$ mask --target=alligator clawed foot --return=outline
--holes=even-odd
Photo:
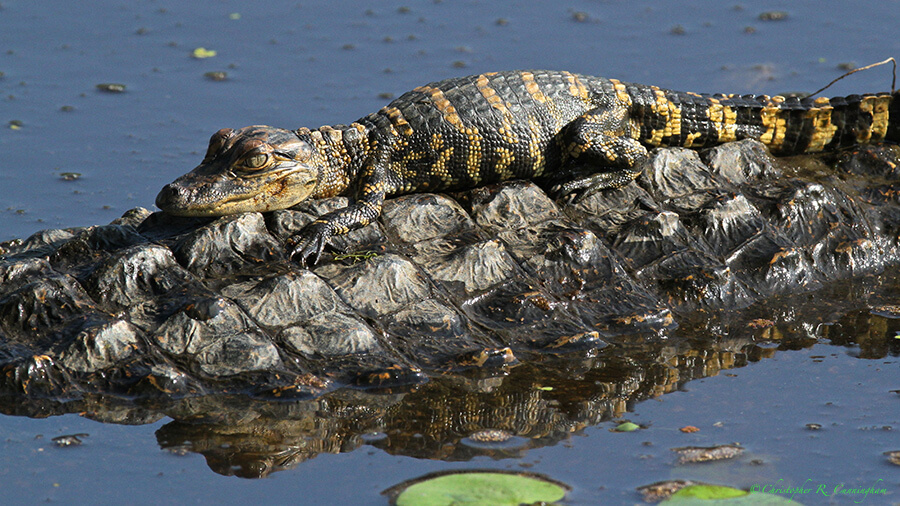
[[[567,196],[570,203],[576,204],[603,190],[623,188],[640,175],[641,171],[637,170],[622,169],[617,171],[595,173],[553,186],[550,190],[553,198],[559,199]]]
[[[286,248],[289,252],[291,260],[295,261],[303,267],[312,267],[318,264],[322,253],[331,235],[330,230],[327,223],[317,221],[307,226],[299,233],[289,238],[286,244]],[[310,257],[312,261],[308,263],[306,262]]]

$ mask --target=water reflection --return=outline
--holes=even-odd
[[[311,400],[277,401],[254,399],[244,395],[221,395],[178,399],[131,399],[94,395],[72,401],[28,399],[0,403],[5,414],[39,417],[75,412],[100,421],[123,424],[149,424],[166,416],[174,419],[156,431],[159,447],[179,454],[196,453],[204,456],[210,469],[219,474],[253,478],[296,467],[322,453],[349,452],[368,444],[390,454],[449,461],[466,461],[480,455],[498,459],[522,457],[530,449],[558,443],[586,427],[624,416],[635,403],[681,389],[688,382],[823,342],[848,349],[850,354],[864,360],[900,355],[900,312],[890,303],[896,300],[896,274],[845,283],[820,292],[771,300],[735,314],[697,314],[679,328],[662,337],[648,340],[640,336],[616,346],[564,355],[539,355],[499,377],[477,378],[446,374],[406,391],[372,392],[345,388]]]

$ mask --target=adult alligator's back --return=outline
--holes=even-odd
[[[291,247],[302,262],[312,255],[315,264],[329,238],[364,226],[380,215],[384,197],[409,193],[467,189],[509,179],[548,178],[559,183],[557,191],[564,194],[583,190],[581,198],[603,189],[622,187],[639,175],[647,158],[647,146],[677,146],[700,148],[747,138],[759,139],[776,155],[798,154],[885,140],[900,141],[900,100],[888,93],[828,99],[804,99],[762,96],[702,95],[670,91],[608,79],[551,71],[500,72],[452,79],[423,86],[405,94],[381,110],[350,125],[291,131],[262,126],[222,130],[213,136],[202,165],[160,191],[156,205],[173,215],[214,216],[250,211],[269,211],[292,206],[305,199],[349,195],[356,197],[351,204],[320,217],[291,240]]]

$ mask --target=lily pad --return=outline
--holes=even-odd
[[[749,492],[731,487],[707,484],[693,484],[680,489],[668,499],[660,503],[666,505],[693,506],[710,506],[716,504],[740,506],[773,505],[778,506],[799,505],[800,503],[779,495],[755,492]]]
[[[207,49],[203,47],[199,47],[194,49],[192,53],[192,57],[198,59],[210,58],[216,56],[217,52],[214,50]]]
[[[640,429],[640,426],[631,422],[624,422],[612,429],[617,432],[631,432]]]
[[[487,471],[445,472],[433,473],[402,483],[382,493],[392,498],[392,505],[405,506],[494,505],[498,506],[528,504],[541,502],[550,503],[563,499],[569,487],[563,484],[534,473],[508,472],[491,470]]]

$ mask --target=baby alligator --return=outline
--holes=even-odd
[[[322,215],[287,242],[293,257],[305,265],[307,258],[316,264],[329,238],[365,226],[379,216],[385,197],[416,192],[456,191],[515,178],[563,178],[565,182],[554,189],[561,195],[580,192],[579,199],[606,188],[620,188],[637,177],[648,158],[647,146],[705,147],[745,138],[759,139],[776,155],[798,154],[884,140],[900,141],[900,92],[804,99],[759,95],[694,94],[564,72],[535,70],[492,73],[444,80],[413,89],[377,112],[350,124],[291,131],[262,125],[222,130],[213,135],[201,165],[161,189],[155,204],[168,214],[187,216],[214,216],[253,211],[262,212],[287,208],[307,199],[350,195],[351,205]]]

